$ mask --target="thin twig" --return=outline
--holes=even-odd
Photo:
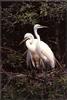
[[[0,48],[3,49],[15,52],[17,52],[17,51],[7,47],[3,47],[1,46]]]
[[[63,70],[63,67],[62,66],[56,58],[55,59],[60,68]]]
[[[57,45],[57,42],[52,40],[47,40],[50,42]]]

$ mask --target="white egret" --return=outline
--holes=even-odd
[[[38,24],[34,25],[34,31],[36,38],[35,40],[34,36],[30,33],[26,33],[24,36],[24,40],[19,43],[21,44],[25,41],[26,41],[26,45],[28,49],[27,56],[27,65],[30,65],[30,60],[35,68],[35,66],[38,67],[41,65],[44,67],[44,63],[46,62],[48,64],[53,68],[55,67],[56,61],[57,63],[60,67],[61,68],[62,68],[61,64],[59,62],[54,55],[54,54],[51,49],[47,44],[40,40],[40,37],[37,32],[37,29],[42,28],[48,28],[46,26],[42,26]]]
[[[39,28],[43,28],[46,26],[41,26],[38,24],[37,23],[34,27],[35,37],[36,35],[37,39],[34,39],[34,36],[30,33],[26,33],[24,37],[24,40],[26,40],[26,45],[28,49],[27,59],[27,63],[29,66],[29,61],[31,60],[34,67],[37,66],[35,67],[39,67],[39,65],[40,65],[44,66],[44,62],[48,63],[53,69],[55,66],[55,58],[53,53],[49,46],[47,44],[40,40],[40,37],[37,33],[37,29]],[[21,42],[20,45],[22,42],[21,40]]]
[[[27,55],[27,66],[31,65],[30,64],[30,60],[31,61],[33,66],[36,67],[34,66],[39,67],[41,64],[44,68],[44,61],[40,56],[37,51],[37,47],[36,47],[38,40],[33,38],[35,37],[30,33],[26,33],[24,36],[24,40],[19,43],[22,44],[25,40],[26,42],[26,47],[28,48]]]
[[[34,25],[34,33],[38,41],[37,40],[36,49],[37,52],[43,60],[49,64],[50,64],[50,65],[53,69],[55,66],[55,57],[52,51],[48,45],[42,41],[40,40],[40,36],[38,35],[37,30],[40,28],[47,28],[47,26],[42,26],[38,24]]]
[[[40,28],[47,28],[47,26],[42,26],[38,24],[37,24],[35,25],[34,26],[34,33],[38,41],[37,42],[36,49],[37,47],[37,52],[43,60],[49,64],[52,68],[54,68],[56,63],[58,64],[61,69],[63,69],[61,64],[59,62],[54,55],[54,54],[50,48],[47,44],[40,40],[40,36],[38,35],[37,30]]]

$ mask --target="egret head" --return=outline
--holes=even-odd
[[[25,41],[26,40],[30,39],[34,39],[34,36],[30,33],[26,33],[24,36]]]
[[[44,26],[37,24],[35,26],[34,24],[34,29],[43,28],[47,28],[47,26]]]
[[[20,42],[19,46],[20,45],[24,42],[28,40],[33,40],[34,38],[34,37],[31,33],[27,33],[24,35],[24,39]]]

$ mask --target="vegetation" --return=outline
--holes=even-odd
[[[35,100],[66,100],[67,96],[67,72],[65,71],[66,69],[65,57],[66,53],[65,46],[65,34],[66,16],[66,2],[47,2],[43,1],[39,2],[33,1],[35,2],[24,1],[22,2],[1,2],[1,9],[2,7],[1,14],[1,42],[1,55],[2,61],[1,59],[2,64],[1,73],[2,78],[1,79],[1,99],[4,100],[32,100],[30,99]],[[27,68],[25,58],[26,60],[26,49],[27,49],[24,44],[21,46],[19,46],[20,41],[22,40],[24,35],[27,32],[31,32],[33,35],[33,25],[37,23],[39,23],[39,24],[48,26],[48,29],[46,29],[38,30],[39,36],[40,34],[42,40],[48,44],[52,49],[55,55],[59,62],[62,66],[62,70],[57,64],[56,67],[53,71],[51,70],[46,69],[43,73],[39,72],[38,74],[37,69],[34,69],[32,65],[31,68]]]

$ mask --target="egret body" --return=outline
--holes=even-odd
[[[48,28],[46,26],[42,26],[38,24],[34,25],[34,33],[38,41],[37,44],[36,48],[37,46],[37,51],[40,56],[45,62],[49,63],[52,68],[56,67],[55,66],[55,57],[51,49],[47,44],[40,40],[40,36],[38,35],[37,30],[40,28]]]
[[[31,64],[30,63],[30,60],[35,68],[35,66],[38,67],[41,65],[44,66],[44,62],[48,63],[53,69],[55,66],[55,58],[53,53],[51,49],[47,44],[40,40],[40,36],[38,35],[37,30],[40,28],[44,28],[47,26],[42,26],[38,24],[37,24],[35,25],[34,26],[34,33],[36,37],[36,40],[34,37],[31,33],[26,33],[24,36],[24,40],[26,40],[26,47],[28,48],[27,57],[27,65]],[[21,40],[21,42],[20,45],[22,42]]]
[[[27,65],[31,64],[30,63],[30,60],[35,68],[35,66],[38,67],[41,65],[44,66],[44,64],[43,60],[40,56],[37,51],[37,47],[36,46],[38,42],[38,40],[33,38],[35,37],[30,33],[26,33],[24,37],[24,38],[26,41],[26,47],[28,48],[27,57]]]

